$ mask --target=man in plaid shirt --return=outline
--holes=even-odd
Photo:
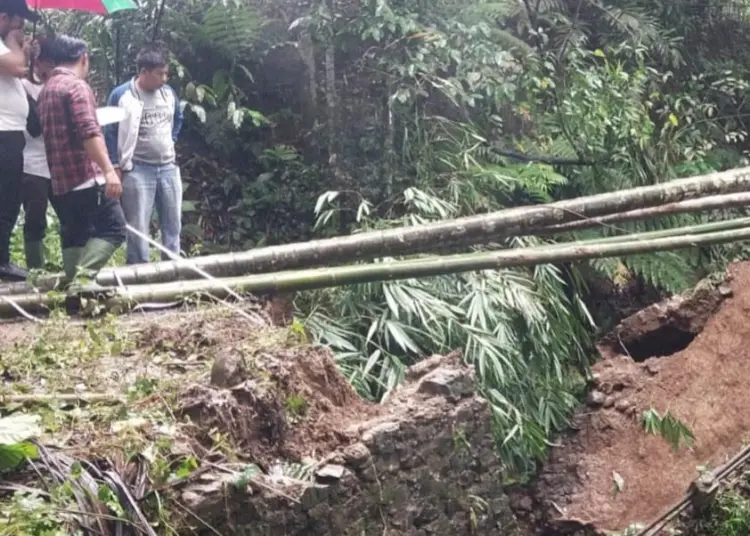
[[[79,39],[62,35],[43,42],[39,54],[39,61],[51,61],[55,67],[39,96],[38,106],[51,178],[52,192],[51,202],[60,220],[64,269],[70,280],[81,271],[98,272],[126,238],[126,223],[119,200],[122,189],[120,179],[109,159],[101,128],[97,121],[95,100],[92,90],[85,80],[89,69],[87,44]]]

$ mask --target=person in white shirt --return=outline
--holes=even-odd
[[[51,177],[46,155],[44,140],[41,131],[29,133],[28,128],[24,135],[26,143],[23,154],[24,162],[23,170],[24,174],[22,188],[22,203],[24,210],[24,219],[23,230],[26,265],[28,269],[42,269],[45,264],[45,255],[44,242],[47,226],[47,209],[51,193]],[[34,64],[34,72],[37,80],[25,79],[21,81],[29,97],[29,103],[30,107],[29,116],[37,112],[31,107],[36,105],[44,83],[51,73],[54,66],[51,62],[37,59]]]
[[[21,190],[23,178],[23,151],[25,143],[24,133],[26,126],[29,108],[26,93],[20,81],[26,77],[30,45],[23,32],[24,20],[38,20],[38,16],[30,11],[25,0],[0,0],[0,209],[0,280],[24,280],[28,273],[10,263],[10,241],[21,207]]]

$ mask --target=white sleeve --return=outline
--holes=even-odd
[[[0,55],[10,54],[10,50],[5,43],[3,39],[0,39]]]

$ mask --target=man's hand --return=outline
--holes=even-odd
[[[115,169],[111,168],[105,175],[105,195],[112,199],[119,199],[122,193],[122,186],[119,174]]]

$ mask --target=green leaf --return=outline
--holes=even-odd
[[[19,413],[0,418],[0,445],[13,445],[37,437],[43,432],[40,424],[41,419],[39,415]]]
[[[36,446],[30,443],[23,442],[10,445],[0,445],[0,470],[11,469],[18,467],[27,459],[34,459],[38,457],[38,452]]]
[[[236,474],[233,483],[237,488],[242,489],[246,488],[255,477],[261,472],[259,467],[254,464],[249,464],[245,466],[241,472]]]

